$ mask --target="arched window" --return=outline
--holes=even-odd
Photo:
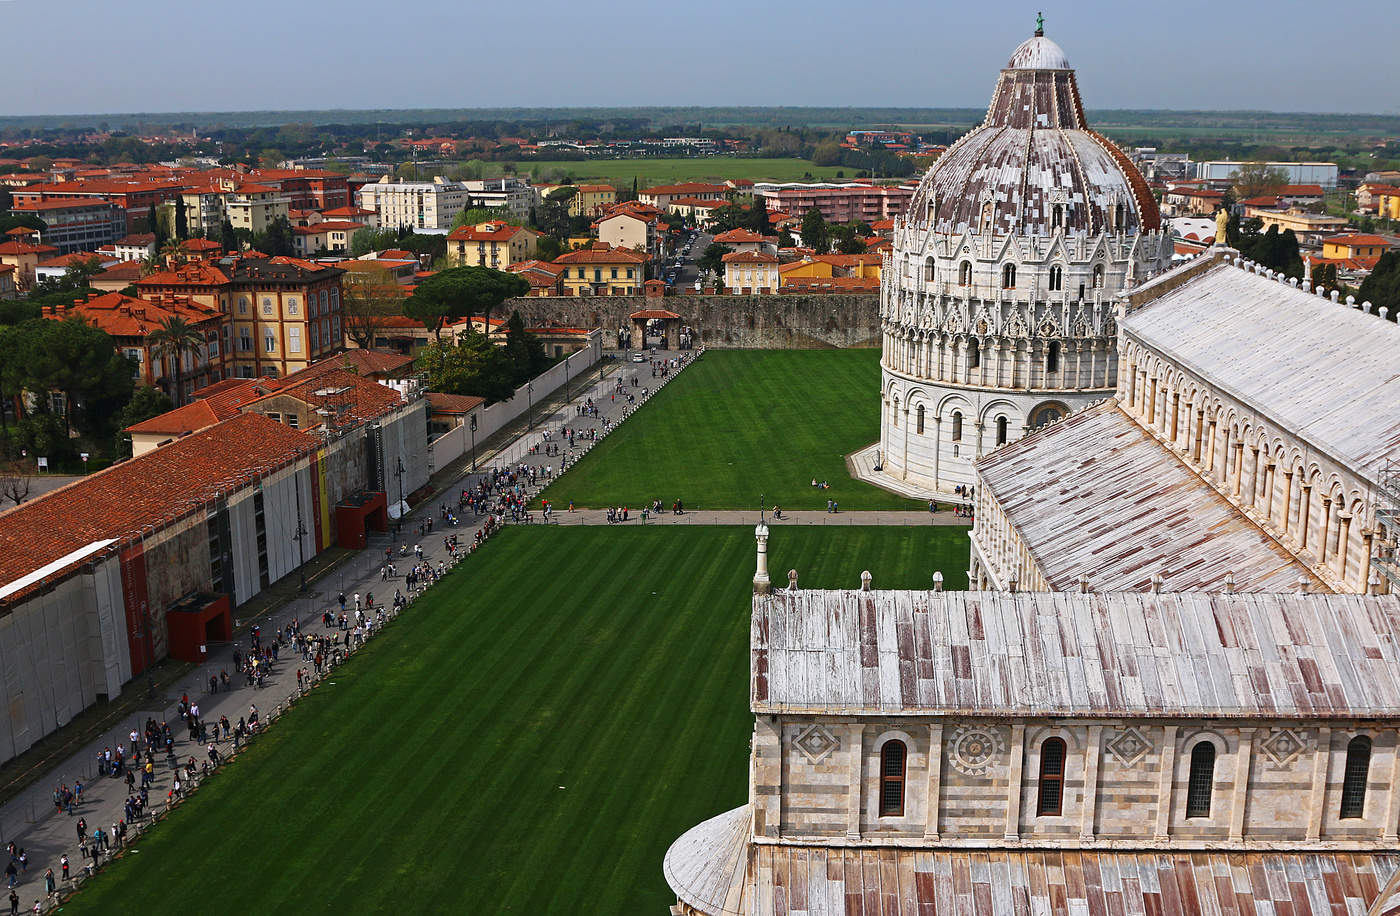
[[[969,368],[976,368],[980,366],[980,347],[979,342],[975,339],[968,340],[968,364]]]
[[[1055,204],[1052,209],[1051,226],[1052,229],[1057,229],[1063,226],[1063,220],[1064,208],[1062,204]]]
[[[1004,289],[1013,289],[1016,285],[1016,268],[1015,264],[1007,263],[1003,268],[1002,285]]]
[[[892,425],[897,429],[899,425],[899,402],[897,397],[892,403]]]
[[[1081,282],[1079,285],[1078,294],[1078,299],[1083,300],[1085,295],[1086,289],[1085,284]]]
[[[972,281],[972,266],[970,261],[964,261],[960,263],[959,274],[959,281],[960,285],[967,286],[971,285]]]
[[[1049,276],[1049,287],[1050,291],[1061,291],[1063,287],[1063,268],[1059,265],[1054,265],[1050,267]]]
[[[900,740],[889,740],[882,746],[880,756],[880,816],[902,816],[904,812],[904,797],[906,750],[905,745]]]
[[[933,256],[926,257],[924,268],[924,278],[926,282],[933,282],[935,278],[935,262]]]
[[[1093,270],[1093,289],[1102,289],[1104,285],[1104,268],[1102,264],[1097,264]]]
[[[996,426],[997,430],[997,445],[1003,445],[1007,443],[1008,429],[1008,421],[1006,417],[998,417]]]
[[[1340,818],[1363,818],[1366,788],[1372,747],[1372,741],[1366,736],[1357,736],[1349,742],[1347,752],[1343,782],[1340,810]]]
[[[1052,373],[1057,372],[1059,367],[1060,345],[1058,341],[1051,341],[1048,345],[1046,355],[1046,373]]]
[[[1114,228],[1120,232],[1124,226],[1124,218],[1125,212],[1123,203],[1119,203],[1115,206],[1114,215]]]
[[[1066,755],[1066,746],[1064,740],[1057,738],[1049,738],[1041,744],[1037,812],[1037,816],[1060,816],[1062,812],[1063,789]]]
[[[925,408],[922,404],[917,407],[916,412],[917,434],[923,434],[925,427]]]
[[[1216,757],[1216,748],[1210,740],[1204,740],[1195,745],[1191,755],[1187,793],[1186,818],[1210,817],[1211,800],[1213,785],[1213,770]]]
[[[962,439],[963,423],[963,415],[959,411],[954,411],[952,415],[952,441],[958,442]]]

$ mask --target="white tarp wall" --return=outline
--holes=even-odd
[[[602,356],[602,333],[597,330],[590,332],[587,345],[531,381],[530,385],[519,387],[511,398],[474,411],[479,418],[475,437],[478,445],[507,424],[526,413],[532,403],[537,404],[568,381],[579,380]],[[441,468],[465,454],[471,448],[471,433],[467,421],[431,442],[433,468]]]
[[[427,427],[428,407],[426,398],[419,398],[380,421],[383,456],[383,481],[387,498],[391,505],[399,498],[400,482],[396,474],[399,459],[403,463],[402,491],[405,497],[426,484],[429,476]]]
[[[232,574],[234,605],[240,605],[254,596],[261,590],[257,554],[254,501],[252,487],[240,489],[227,500],[232,544]]]
[[[316,555],[309,532],[314,532],[314,517],[311,513],[310,479],[304,468],[294,472],[291,467],[272,474],[262,482],[263,503],[269,582],[275,582],[296,570],[300,561],[297,532],[297,504],[300,496],[303,529],[309,533],[304,536],[301,548],[308,559]]]
[[[96,654],[91,660],[94,664],[93,680],[99,691],[114,699],[131,676],[130,650],[119,559],[116,555],[110,555],[87,574],[92,581],[88,587],[94,598],[95,619],[99,638]]]

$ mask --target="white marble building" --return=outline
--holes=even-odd
[[[883,339],[880,456],[884,474],[903,486],[945,491],[973,481],[972,459],[1110,393],[1117,375],[1115,306],[1120,292],[1168,267],[1172,246],[1149,188],[1125,155],[1086,124],[1074,73],[1061,49],[1039,32],[1015,51],[999,79],[984,123],[957,141],[924,176],[905,216],[896,220],[893,249],[884,266],[881,299]]]

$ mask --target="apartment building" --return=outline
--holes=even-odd
[[[915,185],[878,185],[870,183],[755,183],[753,193],[768,209],[801,215],[816,208],[827,222],[845,223],[858,220],[869,222],[893,218],[903,214],[914,194]]]
[[[127,235],[127,212],[118,204],[103,200],[73,200],[57,199],[16,203],[11,212],[15,214],[26,214],[40,217],[48,227],[43,234],[44,241],[64,254],[94,249],[117,241]]]
[[[377,182],[364,185],[357,193],[356,204],[361,208],[375,211],[379,227],[398,229],[403,228],[426,233],[445,233],[450,230],[456,216],[473,203],[471,193],[464,184],[447,180],[438,175],[430,182],[411,182],[392,179],[386,175]]]
[[[459,227],[448,235],[447,257],[454,266],[482,266],[503,270],[512,264],[534,258],[538,234],[526,228],[511,225],[499,220],[493,220],[474,225]]]

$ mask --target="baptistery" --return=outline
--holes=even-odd
[[[895,221],[894,241],[882,272],[880,307],[882,331],[882,415],[878,462],[882,472],[931,493],[971,483],[973,459],[1112,392],[1116,377],[1116,314],[1124,292],[1168,267],[1172,248],[1151,190],[1124,153],[1087,125],[1074,72],[1061,48],[1039,30],[1015,50],[1000,76],[983,123],[956,141],[924,175],[906,213]]]

